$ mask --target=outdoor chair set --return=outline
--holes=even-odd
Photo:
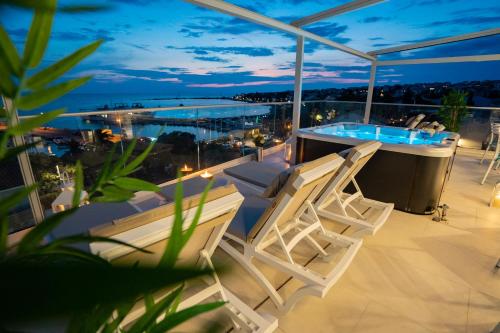
[[[336,153],[284,170],[274,170],[275,177],[264,192],[267,197],[259,195],[242,195],[234,184],[224,185],[211,189],[208,193],[201,218],[193,235],[181,254],[180,262],[213,268],[211,257],[218,245],[245,268],[268,295],[281,314],[289,311],[297,301],[308,295],[324,297],[349,266],[363,243],[360,235],[373,234],[384,224],[393,208],[392,204],[383,203],[365,198],[354,178],[359,171],[382,144],[376,142],[369,142],[352,148],[345,159]],[[125,246],[108,243],[91,243],[87,250],[97,254],[114,263],[136,263],[144,264],[158,262],[168,241],[174,218],[174,204],[170,203],[155,208],[121,217],[107,216],[108,222],[90,227],[83,225],[85,212],[91,206],[83,207],[73,221],[67,223],[70,227],[56,231],[54,237],[85,231],[93,235],[108,236],[147,249],[155,254],[145,254]],[[205,279],[206,287],[200,290],[199,284],[191,294],[188,284],[180,309],[212,300],[223,300],[227,302],[223,310],[227,314],[234,329],[251,332],[273,332],[279,325],[275,317],[255,311],[224,287],[215,272],[210,278]],[[258,261],[274,270],[291,277],[304,284],[290,296],[285,298],[254,262]],[[183,213],[185,217],[184,227],[188,229],[200,201],[200,194],[184,198]],[[320,217],[345,224],[357,231],[349,236],[328,229]],[[131,323],[143,313],[145,308],[144,302],[139,302],[123,323]],[[311,257],[324,259],[319,270],[303,262],[304,251]],[[260,173],[268,166],[263,163],[253,163],[255,179],[261,174],[269,176],[269,171]],[[242,170],[249,166],[241,165],[227,170],[236,178],[239,166]],[[165,297],[169,290],[154,294],[157,299]],[[246,181],[250,181],[248,173],[244,173]],[[333,262],[334,267],[323,267]]]

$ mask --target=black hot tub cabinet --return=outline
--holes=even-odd
[[[448,137],[440,144],[429,144],[421,145],[384,143],[380,149],[357,175],[356,180],[367,198],[394,203],[396,209],[415,214],[432,214],[439,204],[444,187],[449,177],[456,151],[459,135],[454,133],[449,133]],[[298,134],[296,162],[300,163],[310,161],[334,152],[338,152],[367,141],[356,138],[324,134],[314,132],[315,128],[301,129]]]

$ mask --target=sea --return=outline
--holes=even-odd
[[[213,126],[201,128],[194,126],[181,126],[171,125],[163,126],[156,124],[138,124],[132,123],[126,133],[132,132],[133,137],[147,137],[154,139],[162,133],[169,133],[175,131],[182,131],[194,134],[197,140],[212,141],[226,134],[217,125],[217,120],[225,118],[244,117],[246,122],[250,123],[254,122],[258,123],[260,117],[270,113],[272,107],[254,105],[229,99],[207,98],[181,98],[165,96],[158,94],[68,94],[53,102],[38,109],[30,111],[20,111],[20,116],[38,114],[60,108],[66,108],[66,114],[75,113],[75,117],[59,117],[45,125],[45,126],[74,131],[108,128],[115,134],[123,133],[124,129],[118,124],[114,124],[92,121],[76,115],[76,113],[94,111],[104,108],[110,109],[107,114],[112,114],[114,108],[120,108],[124,105],[131,108],[133,104],[138,103],[146,108],[163,108],[180,106],[187,107],[192,106],[193,108],[177,110],[154,111],[154,118],[183,119],[192,119],[201,118],[213,120]],[[53,153],[60,156],[68,149],[50,143]],[[208,108],[199,108],[195,106],[206,106],[209,105],[234,105],[234,107]]]

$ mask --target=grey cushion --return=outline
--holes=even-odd
[[[270,185],[273,181],[283,170],[262,162],[251,161],[247,163],[242,164],[223,170],[226,174],[233,177],[260,187],[266,187]]]
[[[210,180],[200,177],[197,177],[189,179],[183,181],[183,196],[187,197],[195,195],[202,193],[208,184]],[[176,200],[175,199],[175,192],[176,184],[171,184],[167,186],[161,187],[160,192],[164,197],[172,201]],[[225,179],[215,177],[214,182],[212,189],[218,187],[227,185],[227,180]]]
[[[138,213],[138,212],[133,206],[126,202],[120,203],[94,203],[80,207],[77,211],[66,219],[62,221],[62,223],[51,232],[51,238],[58,238],[80,234],[87,234],[89,230],[100,225],[110,223],[114,220],[126,217]],[[87,244],[79,244],[75,247],[85,250],[90,251]]]
[[[265,191],[263,192],[262,196],[266,198],[272,198],[276,196],[280,191],[286,183],[289,177],[293,171],[295,167],[296,166],[294,166],[280,172],[273,180],[270,185],[266,187]]]
[[[348,149],[343,150],[337,153],[339,156],[345,159],[349,154],[351,152],[352,148],[348,148]]]
[[[255,224],[267,208],[271,205],[271,201],[255,196],[250,196],[245,198],[237,213],[235,217],[228,227],[227,232],[243,240],[247,240],[247,237]]]

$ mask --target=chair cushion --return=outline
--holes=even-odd
[[[241,180],[252,184],[264,188],[270,185],[273,181],[283,170],[270,165],[266,163],[253,161],[247,163],[242,164],[232,167],[224,169],[224,173],[228,175]]]
[[[197,177],[189,179],[183,180],[183,193],[184,197],[187,197],[203,193],[206,187],[209,183],[209,180],[201,177]],[[175,183],[160,188],[160,194],[164,197],[170,201],[174,201],[175,197],[176,183]],[[215,177],[212,189],[223,186],[227,185],[228,183],[226,179]]]
[[[264,212],[271,204],[272,202],[268,200],[255,196],[250,196],[245,198],[236,215],[228,227],[227,232],[234,236],[246,241],[251,230]]]
[[[291,167],[285,170],[284,170],[277,175],[273,180],[270,185],[266,187],[265,191],[263,192],[262,196],[266,198],[272,198],[276,196],[286,183],[290,175],[293,171],[295,167]]]

